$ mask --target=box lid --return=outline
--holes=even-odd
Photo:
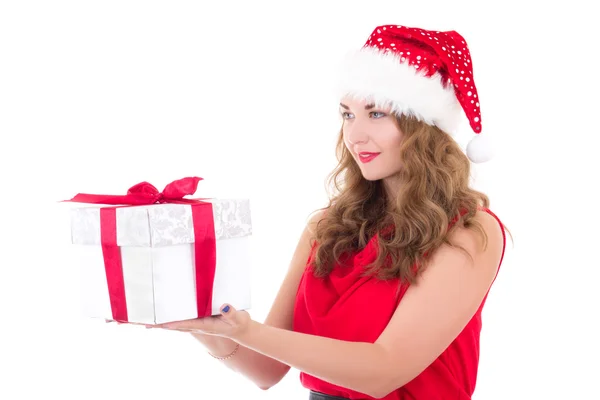
[[[117,245],[122,246],[135,246],[156,247],[190,243],[194,243],[194,234],[191,205],[187,204],[172,204],[168,203],[143,206],[116,207],[117,237]],[[216,240],[248,236],[252,234],[250,207],[248,199],[209,199],[204,201],[212,204]],[[95,206],[78,207],[71,210],[71,235],[73,244],[90,245],[100,245],[100,208],[108,206],[94,205]]]

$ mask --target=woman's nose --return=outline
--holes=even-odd
[[[346,132],[346,137],[348,141],[351,145],[362,143],[366,143],[368,140],[368,135],[365,128],[359,124],[353,123],[351,127],[347,127]]]

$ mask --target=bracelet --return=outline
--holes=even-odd
[[[235,355],[238,350],[240,346],[239,343],[236,343],[236,345],[233,351],[228,355],[223,357],[219,357],[214,355],[209,352],[208,352],[210,356],[216,359],[221,360],[225,360],[230,358]]]

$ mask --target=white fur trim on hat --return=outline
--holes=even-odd
[[[392,106],[392,111],[398,114],[411,115],[431,125],[435,125],[450,135],[454,135],[463,111],[456,97],[452,83],[443,88],[439,73],[429,77],[423,75],[418,69],[402,61],[401,57],[392,52],[384,52],[372,47],[364,47],[359,50],[349,53],[344,58],[337,79],[336,91],[339,98],[346,96],[357,98],[374,103],[378,106]]]

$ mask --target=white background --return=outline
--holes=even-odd
[[[485,308],[480,371],[475,399],[600,399],[598,327],[598,227],[600,222],[596,192],[598,181],[598,38],[593,13],[580,2],[572,1],[555,6],[530,6],[531,2],[402,1],[226,2],[174,1],[12,1],[3,1],[0,10],[1,302],[0,342],[1,398],[122,399],[207,398],[306,399],[307,394],[293,369],[280,384],[265,392],[208,357],[201,345],[185,334],[109,324],[78,318],[77,268],[69,260],[68,205],[57,203],[78,193],[122,194],[135,183],[146,180],[161,189],[171,180],[192,175],[203,176],[196,197],[248,197],[253,205],[253,319],[264,320],[310,212],[325,204],[324,178],[335,164],[334,143],[339,126],[337,99],[331,95],[335,63],[348,50],[362,45],[376,25],[395,24],[461,32],[470,46],[481,105],[484,134],[493,136],[501,150],[494,161],[474,168],[474,185],[491,196],[491,207],[512,231],[515,243],[509,242],[505,262]]]

